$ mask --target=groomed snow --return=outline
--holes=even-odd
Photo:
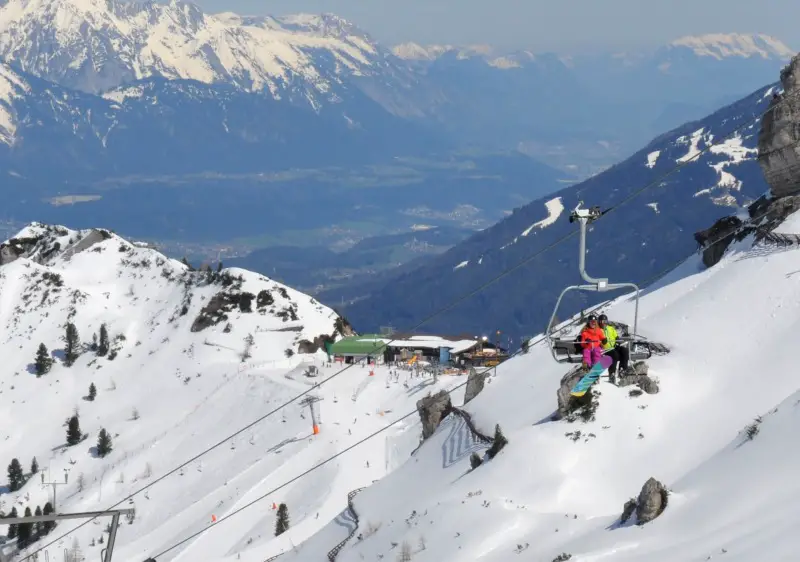
[[[630,388],[619,388],[601,380],[596,420],[588,423],[549,422],[556,405],[555,392],[567,366],[555,364],[545,346],[535,345],[529,353],[502,364],[481,394],[466,406],[480,430],[489,434],[498,423],[510,442],[500,455],[472,472],[469,468],[469,455],[484,448],[470,439],[459,418],[450,416],[420,450],[400,468],[362,492],[354,502],[362,523],[362,539],[349,542],[337,561],[393,560],[405,542],[412,548],[414,562],[539,560],[550,561],[565,552],[575,561],[665,562],[720,559],[726,561],[793,560],[800,541],[792,526],[800,515],[800,455],[791,444],[800,419],[800,397],[793,343],[800,325],[800,249],[756,246],[748,239],[734,246],[717,266],[705,270],[698,255],[687,260],[643,295],[640,313],[640,332],[671,347],[671,354],[650,359],[650,374],[659,381],[660,393],[630,397]],[[653,476],[670,488],[669,505],[661,517],[642,527],[617,524],[622,507]],[[322,535],[335,527],[333,523],[282,561],[322,560],[328,543]],[[612,319],[630,323],[633,306],[628,297],[621,297],[607,311]],[[749,442],[742,431],[758,416],[764,417],[758,434]],[[785,229],[800,231],[800,213],[783,225]]]

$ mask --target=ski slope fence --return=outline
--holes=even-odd
[[[353,504],[353,498],[365,488],[360,488],[350,492],[348,495],[348,509],[355,523],[355,526],[348,536],[327,553],[328,562],[335,562],[337,556],[347,543],[355,534],[358,530],[359,524],[359,518]]]

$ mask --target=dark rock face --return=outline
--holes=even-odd
[[[657,382],[648,376],[649,367],[645,362],[639,361],[634,364],[628,372],[619,377],[617,384],[620,387],[630,386],[635,385],[648,394],[656,394],[660,391]]]
[[[572,389],[584,375],[583,369],[578,365],[561,378],[561,384],[556,392],[558,400],[558,411],[554,419],[565,419],[574,408],[576,400],[570,393]],[[587,392],[585,396],[590,396],[592,392]]]
[[[486,372],[478,373],[476,369],[471,368],[468,377],[465,393],[464,404],[466,404],[474,398],[483,390],[487,374]]]
[[[657,518],[666,509],[668,501],[668,492],[664,485],[655,479],[651,477],[644,485],[638,497],[636,510],[637,522],[638,525],[643,525]]]
[[[315,353],[319,350],[325,348],[325,343],[329,341],[334,341],[334,338],[327,334],[323,334],[314,338],[313,341],[307,340],[301,340],[298,344],[298,353],[303,354],[310,354]]]
[[[436,394],[425,397],[417,402],[417,408],[423,427],[423,431],[422,438],[426,439],[433,435],[440,423],[452,410],[452,405],[450,396],[446,391],[442,390]]]
[[[775,95],[771,101],[769,109],[762,119],[758,145],[759,154],[758,159],[773,196],[777,198],[800,193],[800,96],[800,55],[794,57],[788,66],[781,71],[780,80],[785,92],[781,95]]]
[[[706,267],[711,267],[720,261],[726,251],[736,236],[737,230],[744,224],[738,217],[730,216],[719,220],[711,227],[705,230],[695,233],[694,237],[700,246],[704,248],[703,255],[703,262]]]

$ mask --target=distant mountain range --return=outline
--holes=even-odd
[[[4,175],[0,223],[9,229],[34,220],[85,227],[107,223],[123,234],[181,247],[199,243],[202,251],[279,246],[318,246],[339,252],[366,238],[409,232],[414,224],[471,230],[486,228],[521,206],[613,164],[662,131],[731,101],[734,94],[771,80],[790,50],[772,37],[743,35],[684,38],[654,53],[633,56],[595,55],[567,58],[553,54],[495,53],[488,49],[422,48],[424,56],[384,47],[352,24],[335,16],[246,17],[229,14],[209,15],[190,3],[129,2],[120,0],[3,0],[0,5],[0,169]]]
[[[768,188],[756,160],[759,122],[752,123],[742,131],[692,160],[711,144],[764,111],[778,85],[768,86],[713,114],[662,135],[628,159],[589,180],[534,201],[492,227],[477,234],[417,268],[405,272],[359,296],[344,312],[357,328],[367,331],[390,322],[403,330],[413,326],[553,243],[577,227],[568,221],[569,211],[580,202],[608,210],[681,163],[685,166],[596,223],[589,234],[587,268],[591,275],[609,277],[611,281],[644,283],[696,249],[693,233],[709,226],[716,219],[764,194]],[[562,287],[580,282],[577,266],[578,241],[576,236],[537,257],[504,278],[425,324],[420,330],[437,332],[501,330],[515,338],[542,332]],[[564,300],[564,316],[598,301],[597,295],[586,295]]]
[[[474,143],[514,146],[547,163],[586,177],[626,157],[661,133],[688,121],[698,119],[772,81],[794,51],[779,40],[763,34],[712,34],[693,37],[683,37],[659,49],[629,53],[596,53],[570,56],[522,51],[503,53],[484,45],[461,47],[442,45],[425,46],[406,44],[394,47],[393,52],[408,62],[444,93],[452,103],[440,109],[445,126],[454,135]],[[461,114],[470,114],[470,120],[458,119]]]

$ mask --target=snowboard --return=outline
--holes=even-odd
[[[581,378],[571,391],[571,395],[575,397],[582,397],[599,378],[605,370],[609,368],[613,362],[612,358],[607,355],[602,355],[599,361],[590,369],[588,373]]]

